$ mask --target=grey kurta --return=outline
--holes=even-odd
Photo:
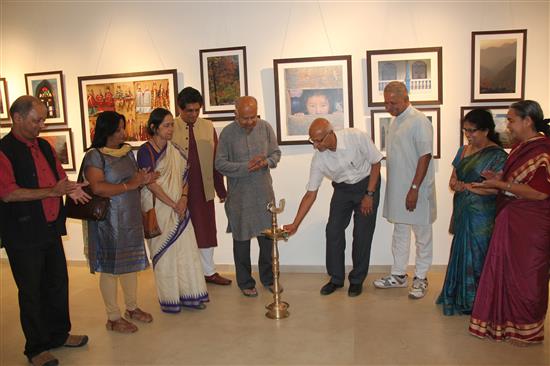
[[[228,194],[225,203],[225,208],[228,221],[227,232],[232,232],[234,240],[243,241],[259,235],[262,231],[271,227],[271,214],[267,210],[267,204],[274,199],[270,169],[275,168],[281,157],[281,152],[278,146],[275,134],[269,123],[263,120],[259,120],[249,135],[236,121],[224,128],[220,135],[215,161],[215,168],[222,174],[227,177]],[[255,172],[248,172],[248,162],[254,157],[259,155],[266,157],[269,165]]]
[[[115,274],[120,274],[134,272],[148,268],[148,262],[144,242],[141,210],[140,191],[135,189],[111,197],[109,209],[105,221],[88,221],[89,264],[91,272],[101,272]],[[138,168],[132,151],[120,158],[102,154],[97,149],[92,149],[85,155],[82,165],[83,172],[89,166],[95,167],[103,171],[106,182],[116,184],[127,182],[135,173]]]
[[[433,148],[433,129],[432,125],[425,115],[410,105],[406,110],[392,120],[386,137],[387,157],[387,182],[383,212],[383,216],[393,223],[417,225],[427,225],[433,223],[436,218],[435,178],[433,163],[433,159],[430,163],[425,177],[419,189],[418,199],[416,209],[411,212],[406,209],[405,201],[416,171],[418,160],[422,155],[432,154]]]

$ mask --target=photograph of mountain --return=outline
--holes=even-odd
[[[472,33],[472,102],[481,101],[508,101],[523,99],[525,70],[526,44],[526,30],[511,30],[509,31],[485,31]]]
[[[482,94],[493,93],[512,93],[516,91],[516,59],[517,41],[514,39],[502,39],[500,40],[485,40],[480,42],[480,91]]]

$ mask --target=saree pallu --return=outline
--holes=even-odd
[[[436,303],[441,304],[444,315],[465,314],[471,313],[488,246],[492,233],[496,208],[496,195],[479,195],[466,190],[454,193],[452,224],[454,235],[444,285]],[[457,156],[453,162],[458,180],[468,183],[476,182],[481,180],[481,173],[485,170],[501,171],[507,156],[506,152],[501,147],[491,146],[469,156],[462,158],[464,146],[457,152]]]
[[[474,305],[469,330],[471,334],[482,338],[487,337],[498,341],[507,340],[525,343],[541,343],[544,338],[544,324],[548,303],[550,251],[550,199],[540,201],[512,198],[501,194],[498,198],[496,221]],[[544,141],[532,141],[519,146],[517,151],[512,151],[504,169],[504,181],[511,179],[518,183],[528,183],[537,169],[544,166],[548,172],[548,155],[550,148],[548,140]]]
[[[160,200],[156,199],[155,209],[159,226],[163,234],[148,241],[154,271],[157,290],[161,311],[175,313],[181,311],[182,307],[196,307],[209,300],[201,263],[200,257],[188,209],[183,217],[179,218],[176,212]],[[176,201],[182,196],[182,188],[187,179],[186,161],[182,153],[169,141],[167,147],[157,160],[155,170],[161,173],[156,182],[172,200]],[[145,187],[142,191],[142,210],[146,211],[152,207],[152,193]]]

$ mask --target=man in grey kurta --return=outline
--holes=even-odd
[[[386,137],[387,159],[387,181],[383,214],[395,226],[392,241],[392,250],[394,262],[389,275],[374,281],[374,285],[378,288],[407,287],[407,267],[409,256],[411,227],[415,235],[416,253],[415,277],[408,296],[414,299],[424,298],[428,286],[427,273],[432,262],[433,253],[432,224],[436,218],[435,181],[434,170],[431,160],[433,147],[433,128],[426,116],[410,105],[407,90],[403,83],[395,81],[388,84],[384,90],[385,106],[387,111],[395,117],[391,123]]]
[[[255,281],[251,275],[250,242],[251,237],[257,237],[260,249],[258,265],[260,278],[263,285],[267,287],[271,286],[273,282],[271,252],[271,240],[261,235],[262,231],[271,227],[271,214],[267,209],[267,204],[274,200],[274,195],[270,170],[275,168],[280,159],[281,154],[275,134],[270,124],[263,120],[257,118],[257,103],[255,98],[247,96],[239,98],[236,103],[235,122],[225,127],[221,133],[215,159],[215,169],[227,177],[228,192],[225,207],[228,223],[227,232],[231,232],[233,236],[233,249],[237,281],[239,287],[245,296],[257,296]]]

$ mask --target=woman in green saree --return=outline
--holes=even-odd
[[[490,112],[480,109],[474,109],[465,116],[462,123],[465,136],[468,140],[468,144],[460,147],[453,161],[453,170],[449,184],[450,188],[455,192],[453,202],[453,212],[450,231],[454,234],[446,276],[442,291],[435,303],[442,305],[444,315],[465,314],[471,313],[477,287],[483,266],[494,223],[495,211],[496,190],[473,188],[471,183],[483,181],[481,173],[487,170],[498,172],[502,170],[507,154],[500,145],[498,135],[495,131],[495,123]]]

